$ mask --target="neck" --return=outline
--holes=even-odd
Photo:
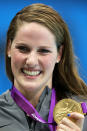
[[[37,104],[38,104],[39,98],[34,97],[34,98],[29,100],[29,101],[33,106],[34,107],[36,108]]]
[[[23,90],[24,88],[21,89],[15,86],[22,94],[35,108],[38,103],[40,97],[45,87],[40,89],[41,90],[36,91],[28,90]]]
[[[21,85],[17,84],[18,83],[14,81],[14,85],[23,95],[35,108],[38,103],[40,97],[43,91],[47,84],[50,89],[51,87],[52,89],[52,80],[50,80],[50,81],[46,83],[46,85],[43,86],[45,87],[41,87],[37,89],[34,89],[31,87],[32,88],[28,87],[30,88],[26,87],[22,87]]]

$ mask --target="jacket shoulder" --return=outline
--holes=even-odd
[[[1,95],[0,96],[0,107],[3,107],[12,105],[14,102],[12,98],[11,99],[11,95],[10,90],[7,90],[6,92]]]

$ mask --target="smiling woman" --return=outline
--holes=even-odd
[[[74,62],[74,56],[72,48],[72,44],[68,28],[66,24],[58,13],[50,7],[43,4],[33,4],[24,8],[18,12],[11,22],[7,33],[6,56],[6,68],[7,74],[12,83],[12,89],[0,96],[0,130],[8,131],[6,130],[13,131],[17,131],[21,130],[22,131],[26,130],[41,131],[45,130],[47,131],[51,130],[52,131],[58,130],[65,131],[74,131],[72,130],[78,131],[82,130],[84,118],[84,116],[79,113],[74,112],[70,114],[70,119],[66,118],[63,118],[57,128],[56,127],[58,123],[55,123],[53,117],[53,110],[56,103],[55,102],[68,97],[73,99],[73,95],[80,102],[80,97],[86,98],[87,88],[85,84],[79,76],[77,70],[76,66]],[[76,120],[76,123],[72,122],[72,118]],[[83,130],[85,129],[85,124]]]
[[[11,45],[11,41],[9,41],[9,47],[7,53],[10,57],[12,61],[11,62],[12,71],[14,76],[14,84],[16,88],[20,90],[20,92],[26,97],[27,95],[27,99],[33,104],[32,102],[38,103],[38,100],[40,96],[46,85],[48,85],[50,89],[51,87],[52,89],[52,73],[56,62],[60,60],[60,55],[61,54],[57,53],[56,43],[54,35],[44,26],[34,22],[28,23],[24,22],[26,23],[23,23],[17,32],[12,44]],[[29,93],[32,94],[33,100],[35,96],[35,100],[33,101],[31,101],[31,96],[27,94]],[[35,104],[34,106],[36,106]],[[50,84],[47,84],[48,83]]]

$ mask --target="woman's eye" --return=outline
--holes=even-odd
[[[23,46],[17,46],[17,50],[18,48],[20,52],[28,52],[29,50],[27,47]]]
[[[47,49],[40,49],[39,52],[45,54],[45,53],[49,53],[51,51]]]

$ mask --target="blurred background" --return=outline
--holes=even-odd
[[[43,3],[48,5],[52,7],[57,11],[58,11],[67,24],[69,28],[73,43],[73,46],[75,54],[78,58],[78,69],[79,73],[83,80],[87,83],[87,0],[0,0],[0,94],[1,94],[7,90],[7,89],[11,88],[12,84],[11,83],[8,79],[6,75],[5,68],[5,51],[6,39],[6,35],[9,25],[10,22],[16,13],[20,10],[25,6],[29,5],[33,3]]]

